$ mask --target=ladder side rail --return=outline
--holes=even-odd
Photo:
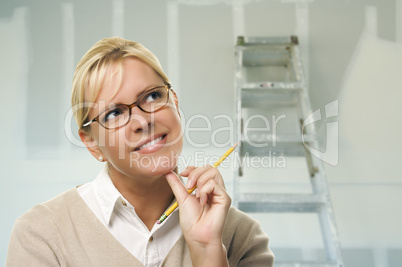
[[[296,80],[301,83],[307,94],[307,85],[303,68],[301,58],[300,51],[298,45],[292,45],[291,47],[290,45],[291,59],[292,64],[293,62],[293,67],[295,74]]]
[[[329,260],[334,261],[338,260],[339,266],[342,266],[342,259],[340,247],[340,242],[338,236],[335,218],[333,210],[331,203],[330,194],[328,184],[324,174],[325,173],[323,164],[321,160],[312,155],[306,149],[306,153],[309,153],[309,158],[313,167],[313,174],[310,178],[313,194],[325,194],[327,200],[325,204],[322,208],[318,215],[319,217],[323,241],[325,243],[326,253]],[[318,145],[318,141],[313,141],[313,146]]]
[[[333,262],[337,262],[338,266],[343,266],[339,236],[337,230],[335,218],[331,202],[329,189],[322,160],[315,157],[306,149],[306,153],[310,154],[309,157],[310,157],[313,170],[313,176],[310,178],[312,185],[313,192],[317,194],[326,194],[327,199],[326,204],[322,206],[321,210],[318,215],[319,217],[322,235],[328,259]],[[298,47],[294,45],[293,50],[295,59],[295,63],[300,62],[298,67],[300,71],[301,80],[305,85],[299,102],[302,116],[302,120],[305,120],[307,116],[311,114],[312,112],[308,89],[305,81],[303,68],[302,67],[300,53]],[[308,127],[301,129],[302,134],[309,135],[311,134],[316,136],[317,132],[314,124],[312,122]],[[314,148],[319,148],[319,143],[315,137],[310,143]]]
[[[290,60],[289,58],[288,70],[289,76],[289,81],[296,82],[300,83],[303,88],[304,84],[302,80],[303,75],[298,70],[302,70],[299,65],[298,50],[298,46],[294,44],[289,45],[285,49],[289,51]]]
[[[313,164],[321,170],[317,173],[316,173],[314,178],[311,178],[315,181],[314,186],[314,190],[326,194],[326,205],[323,206],[321,212],[319,213],[319,217],[323,239],[326,244],[327,254],[330,260],[339,262],[339,266],[343,266],[343,262],[341,252],[341,247],[334,213],[328,184],[325,174],[324,166],[322,161],[314,156],[312,156]]]
[[[242,107],[241,90],[244,72],[243,74],[243,63],[242,65],[243,48],[238,44],[235,49],[235,61],[236,59],[235,66],[235,124],[234,122],[235,128],[235,135],[238,140],[242,140]],[[234,172],[232,182],[232,205],[238,208],[239,196],[240,192],[239,191],[239,179],[242,166],[240,165],[242,164],[241,153],[242,145],[240,141],[239,147],[237,152],[239,163],[238,161],[239,166],[234,165]]]
[[[321,210],[318,214],[319,219],[321,228],[322,236],[327,257],[329,261],[338,263],[338,266],[343,266],[342,256],[341,253],[340,242],[337,231],[334,215],[331,205],[327,204],[327,205],[322,206]]]

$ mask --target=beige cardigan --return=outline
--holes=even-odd
[[[42,204],[35,206],[16,221],[11,236],[7,254],[6,267],[23,266],[76,266],[82,267],[94,266],[129,267],[143,266],[134,256],[121,245],[96,217],[82,199],[75,188],[74,188]],[[247,267],[260,266],[273,266],[274,256],[268,246],[268,238],[261,229],[259,224],[249,216],[234,208],[230,208],[225,228],[223,242],[226,247],[230,266],[243,266]],[[189,251],[183,235],[172,248],[161,266],[181,267],[192,266]]]

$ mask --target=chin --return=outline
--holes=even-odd
[[[178,161],[177,159],[173,157],[162,156],[160,157],[152,157],[146,158],[142,157],[141,160],[135,161],[133,167],[146,176],[161,176],[166,174],[172,171],[176,168]]]
[[[151,173],[153,175],[157,176],[161,176],[169,173],[175,170],[176,169],[176,165],[172,165],[174,164],[167,166],[155,166],[152,168],[147,168]]]

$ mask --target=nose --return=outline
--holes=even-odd
[[[128,124],[132,132],[138,133],[149,132],[153,124],[152,119],[152,115],[153,114],[144,112],[137,107],[133,107],[130,120]]]

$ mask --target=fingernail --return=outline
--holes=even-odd
[[[189,180],[188,178],[187,183],[186,185],[187,189],[191,188],[191,186],[192,182],[190,178]]]
[[[186,171],[188,167],[185,168],[185,169],[180,172],[180,176],[181,175],[186,172]]]

